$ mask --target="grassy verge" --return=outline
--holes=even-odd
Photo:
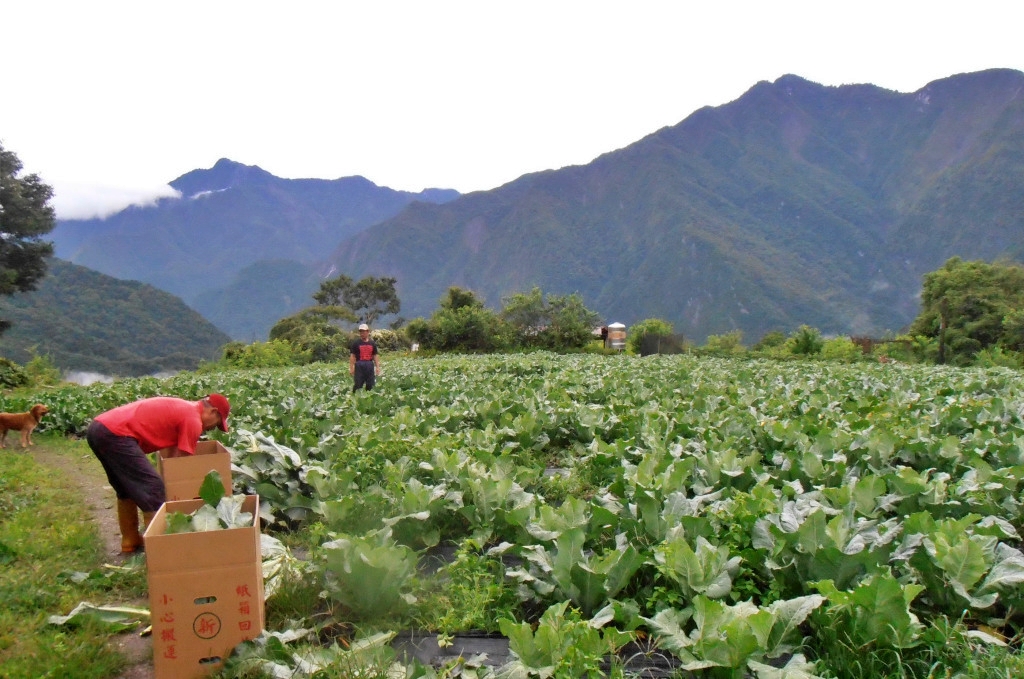
[[[97,622],[85,621],[76,627],[48,625],[50,615],[67,615],[82,601],[103,605],[132,601],[146,595],[144,568],[123,571],[104,569],[104,551],[101,538],[73,482],[54,470],[35,463],[30,454],[11,448],[0,451],[0,675],[8,679],[55,677],[74,679],[103,679],[114,676],[126,665],[126,658],[108,643],[111,633]],[[54,437],[38,436],[34,442],[62,454],[81,454],[81,443]]]

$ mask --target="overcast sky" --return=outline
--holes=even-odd
[[[625,2],[543,0],[289,1],[150,0],[112,1],[0,0],[0,143],[53,187],[59,218],[90,216],[169,191],[166,182],[225,157],[288,178],[363,176],[381,186],[412,191],[434,186],[467,192],[494,188],[530,172],[582,164],[682,120],[699,108],[733,101],[758,82],[791,73],[825,85],[868,83],[907,93],[949,75],[999,67],[1024,70],[1024,2],[1017,0],[841,2],[824,0]]]

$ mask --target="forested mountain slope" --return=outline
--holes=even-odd
[[[147,284],[116,279],[53,257],[49,262],[48,272],[36,291],[0,298],[0,317],[13,324],[0,338],[0,355],[23,364],[35,354],[50,357],[57,366],[66,370],[92,371],[112,376],[136,376],[196,368],[202,361],[220,359],[221,347],[231,339],[174,296]]]
[[[868,85],[824,87],[792,75],[757,84],[733,103],[699,110],[681,122],[585,165],[528,175],[495,190],[470,194],[443,205],[412,204],[399,215],[344,241],[331,261],[351,276],[396,276],[405,316],[428,315],[449,285],[468,286],[496,307],[504,295],[538,285],[552,293],[577,292],[609,321],[633,322],[648,317],[666,318],[693,340],[739,328],[750,342],[772,329],[790,330],[805,322],[829,333],[879,334],[904,328],[917,314],[921,276],[955,255],[968,259],[1021,258],[1024,246],[1024,75],[1020,71],[996,70],[948,77],[907,95]]]
[[[792,75],[757,84],[731,104],[701,109],[680,122],[584,165],[526,175],[502,187],[458,197],[454,192],[429,191],[414,195],[376,187],[365,179],[281,180],[257,168],[225,161],[174,180],[182,196],[148,208],[131,208],[104,221],[60,222],[54,234],[58,254],[117,277],[144,280],[179,296],[236,339],[263,339],[274,321],[306,305],[325,275],[395,276],[405,318],[430,315],[449,285],[469,287],[497,308],[503,296],[538,286],[548,293],[578,293],[607,321],[630,323],[653,316],[669,320],[692,341],[739,328],[750,343],[771,329],[789,331],[806,322],[827,333],[879,335],[904,328],[917,315],[921,276],[954,255],[968,259],[1024,259],[1024,73],[999,69],[944,78],[908,94],[868,85],[825,87]]]

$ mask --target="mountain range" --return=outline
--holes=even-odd
[[[793,75],[758,83],[732,103],[698,110],[686,119],[584,165],[529,174],[493,190],[462,195],[441,189],[411,194],[375,186],[365,179],[287,180],[226,160],[172,181],[183,197],[123,211],[105,220],[60,221],[53,235],[58,256],[117,277],[141,280],[178,295],[227,334],[242,340],[262,339],[275,320],[308,304],[321,279],[332,274],[394,276],[405,317],[428,316],[451,284],[471,289],[496,308],[504,296],[538,286],[548,293],[576,293],[608,322],[663,318],[692,341],[737,329],[751,342],[767,332],[809,324],[828,334],[880,335],[902,329],[917,315],[922,275],[951,258],[1024,260],[1024,72],[997,69],[939,79],[910,94],[867,85],[823,86]]]
[[[345,238],[392,216],[414,201],[442,202],[459,196],[454,190],[430,189],[415,194],[377,186],[360,176],[331,180],[278,178],[261,169],[222,159],[209,169],[194,170],[170,182],[180,197],[160,199],[155,205],[133,206],[104,219],[60,220],[52,235],[58,257],[118,278],[145,282],[178,296],[233,338],[244,340],[264,339],[274,321],[314,302],[311,297],[323,276],[332,275],[324,258]]]

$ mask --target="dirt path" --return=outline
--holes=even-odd
[[[106,557],[110,563],[120,563],[124,560],[120,551],[120,537],[115,506],[116,497],[98,461],[83,442],[80,450],[70,452],[46,446],[45,437],[37,437],[31,450],[33,458],[37,463],[58,471],[77,487],[86,506],[104,541]],[[149,637],[140,637],[138,631],[131,631],[111,637],[111,641],[128,659],[129,666],[119,675],[109,679],[153,679],[152,644]],[[130,604],[144,608],[149,608],[149,600],[140,600]]]

